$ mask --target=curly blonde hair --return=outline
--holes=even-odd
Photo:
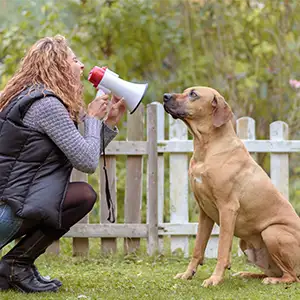
[[[79,79],[73,74],[70,63],[68,61],[70,49],[65,38],[59,34],[53,37],[46,37],[39,40],[32,46],[22,60],[19,68],[14,75],[9,81],[0,95],[0,111],[18,94],[29,86],[33,87],[38,85],[43,84],[46,89],[51,91],[61,99],[67,108],[71,117],[74,121],[78,121],[80,112],[83,107],[83,101],[82,97],[83,91],[83,86]]]

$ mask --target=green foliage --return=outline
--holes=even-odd
[[[267,0],[262,2],[233,0],[227,1],[215,0],[207,1],[201,6],[198,1],[178,0],[95,0],[78,1],[74,0],[25,1],[10,0],[12,2],[5,1],[8,15],[2,10],[0,30],[0,90],[13,73],[24,52],[34,41],[46,35],[62,34],[66,36],[76,54],[85,64],[85,79],[93,65],[107,65],[124,79],[139,82],[149,82],[149,88],[144,102],[161,101],[164,92],[180,91],[192,85],[205,85],[214,87],[222,93],[234,110],[236,117],[251,116],[256,120],[257,138],[267,139],[269,135],[269,123],[281,119],[289,124],[291,140],[299,138],[300,97],[289,84],[289,79],[300,79],[300,38],[298,34],[300,27],[300,2],[296,0],[284,1]],[[291,197],[299,199],[299,176],[295,176],[299,155],[291,158]],[[118,165],[120,175],[118,184],[122,185],[118,191],[119,199],[124,199],[124,159]],[[91,84],[85,80],[85,100],[90,101],[96,92]],[[260,162],[268,172],[268,156],[261,156]],[[124,125],[118,138],[124,138],[127,132]]]
[[[5,67],[2,72],[1,87],[14,71],[25,50],[38,38],[59,33],[66,35],[77,54],[86,64],[85,76],[95,64],[108,66],[119,73],[123,79],[139,81],[148,81],[150,85],[146,101],[160,100],[164,91],[179,91],[191,85],[210,85],[221,91],[232,106],[237,116],[251,115],[257,118],[259,137],[266,137],[269,123],[278,119],[288,121],[293,137],[299,128],[299,112],[294,110],[299,107],[299,100],[288,84],[289,79],[298,76],[300,42],[298,37],[300,4],[296,1],[283,2],[273,1],[264,1],[264,7],[261,8],[238,1],[210,1],[202,7],[185,1],[167,0],[163,1],[135,0],[105,1],[41,1],[37,7],[32,0],[23,6],[19,4],[20,15],[15,22],[3,28],[0,37],[0,58]],[[87,82],[86,87],[87,98],[90,99],[94,93],[92,86]]]

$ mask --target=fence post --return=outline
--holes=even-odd
[[[89,239],[87,238],[73,238],[73,256],[88,256],[89,250]],[[88,175],[84,173],[77,170],[73,170],[72,175],[72,181],[79,181],[88,182]],[[88,215],[85,216],[85,217],[81,219],[78,223],[88,223],[89,221]]]
[[[126,188],[125,192],[124,215],[124,224],[133,223],[141,223],[142,196],[143,178],[143,155],[137,156],[127,156],[126,169]],[[144,106],[141,104],[138,108],[133,115],[127,113],[127,141],[139,141],[143,140],[144,136]],[[126,254],[134,252],[140,247],[140,238],[124,238],[124,253]]]
[[[158,198],[157,200],[158,192],[158,170],[157,166],[158,162],[157,143],[157,105],[153,104],[147,104],[147,149],[148,155],[147,180],[148,184],[147,203],[147,212],[148,234],[148,255],[154,255],[158,248]]]
[[[49,246],[48,247],[46,250],[46,253],[51,254],[59,255],[60,249],[60,244],[58,239],[57,241],[55,241]]]
[[[237,123],[236,127],[237,129],[237,134],[240,139],[250,140],[254,140],[256,139],[255,126],[255,120],[250,117],[242,117],[236,121]],[[252,158],[255,160],[257,160],[257,154],[255,153],[251,153]]]
[[[169,169],[170,177],[170,222],[180,224],[184,223],[188,223],[188,155],[180,153],[174,153],[170,155],[170,165]],[[187,133],[187,129],[184,123],[180,120],[176,120],[169,116],[169,140],[187,140],[188,137]],[[185,257],[187,257],[189,253],[189,248],[188,237],[184,236],[171,236],[171,251],[174,252],[177,248],[182,249]]]
[[[255,126],[255,120],[249,117],[242,117],[237,120],[237,134],[240,139],[249,140],[254,140],[256,139]],[[238,248],[238,254],[239,256],[243,256],[244,255],[239,246]],[[251,155],[256,161],[256,153],[251,153]]]
[[[272,182],[283,195],[289,201],[289,155],[286,153],[274,154],[276,153],[271,153],[270,160],[270,174]],[[270,140],[284,141],[288,139],[288,126],[285,122],[277,121],[270,124]]]
[[[158,200],[158,224],[162,224],[164,221],[164,186],[165,182],[164,175],[164,155],[165,154],[162,153],[158,154],[158,188],[158,196],[157,194]],[[152,104],[157,106],[157,140],[164,140],[165,138],[165,112],[162,104],[158,102],[153,102]],[[158,243],[159,253],[163,253],[164,247],[164,241],[163,236],[159,236]]]
[[[236,122],[237,124],[236,129],[237,127],[237,134],[240,139],[250,140],[254,140],[256,139],[255,128],[255,121],[253,118],[249,117],[241,117],[243,118],[239,118]]]

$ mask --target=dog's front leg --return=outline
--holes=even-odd
[[[207,287],[212,285],[216,285],[222,282],[225,274],[225,270],[230,267],[230,257],[232,244],[234,233],[235,225],[238,209],[238,207],[231,207],[226,206],[219,209],[220,223],[220,230],[218,248],[218,253],[217,264],[213,273],[210,278],[209,278],[203,282],[202,286]]]
[[[207,245],[208,240],[211,234],[212,229],[214,224],[214,221],[207,216],[204,211],[200,208],[200,211],[198,227],[195,243],[195,245],[192,258],[185,272],[184,273],[180,273],[175,276],[175,278],[187,279],[191,279],[195,274],[198,266],[203,264],[205,249]]]

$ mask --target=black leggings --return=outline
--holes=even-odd
[[[72,182],[69,183],[65,198],[63,203],[62,216],[62,229],[68,229],[80,220],[91,211],[95,203],[97,198],[97,194],[89,184],[84,182]],[[54,233],[55,229],[44,225],[33,220],[24,220],[24,221],[19,230],[13,238],[13,239],[18,238],[28,233],[37,229],[41,229],[45,232]]]

